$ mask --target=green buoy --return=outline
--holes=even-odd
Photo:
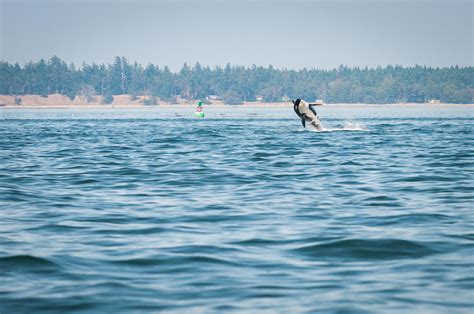
[[[205,115],[202,109],[202,103],[200,100],[197,105],[196,112],[194,114],[195,117],[200,118],[204,118],[205,116]]]
[[[202,118],[206,117],[205,116],[204,112],[195,112],[195,117]]]

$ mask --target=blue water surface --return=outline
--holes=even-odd
[[[99,312],[254,313],[375,312],[472,313],[474,306],[474,165],[473,107],[411,107],[325,106],[318,110],[325,127],[324,133],[304,130],[291,108],[205,107],[206,119],[192,119],[193,108],[71,109],[0,109],[0,313],[86,313]]]

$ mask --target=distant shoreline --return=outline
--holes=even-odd
[[[145,98],[144,96],[138,96],[136,100],[131,100],[130,95],[116,95],[112,104],[102,104],[102,95],[95,96],[95,102],[86,102],[81,96],[77,96],[73,101],[64,95],[54,94],[47,97],[43,97],[39,95],[27,95],[17,96],[21,101],[20,105],[15,103],[15,96],[5,95],[0,95],[0,108],[7,109],[120,109],[169,107],[182,108],[187,108],[196,106],[197,101],[190,101],[178,98],[177,102],[173,103],[158,100],[156,105],[146,105],[142,103]],[[338,104],[325,104],[325,106],[338,107],[422,107],[420,106],[431,107],[447,106],[454,107],[474,107],[474,104],[422,103],[403,103],[381,104],[349,103]],[[215,107],[227,107],[231,106],[254,107],[286,107],[291,106],[291,102],[244,102],[238,105],[228,105],[218,100],[214,100],[209,104],[204,104],[204,106]]]

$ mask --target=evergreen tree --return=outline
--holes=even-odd
[[[112,64],[84,64],[77,70],[73,64],[68,65],[56,55],[46,61],[42,59],[37,62],[30,62],[23,66],[0,61],[0,95],[22,95],[29,94],[45,96],[56,93],[64,94],[73,99],[83,86],[91,86],[87,93],[106,96],[109,102],[112,95],[127,94],[136,95],[152,95],[163,100],[172,100],[178,95],[188,100],[203,99],[210,95],[220,96],[228,103],[236,103],[255,100],[256,95],[262,95],[265,101],[280,101],[286,97],[307,99],[311,101],[319,98],[327,102],[358,103],[364,102],[369,103],[423,102],[437,98],[443,102],[462,103],[472,103],[474,90],[474,67],[461,67],[437,68],[418,66],[405,68],[397,65],[373,68],[350,68],[343,65],[331,70],[310,69],[292,70],[279,70],[270,65],[266,67],[253,65],[247,68],[242,66],[233,66],[229,63],[223,68],[218,66],[212,69],[197,63],[191,68],[185,63],[178,73],[172,73],[166,65],[163,69],[149,63],[144,69],[137,61],[131,64],[123,57],[115,57]]]
[[[108,90],[107,90],[104,95],[102,101],[103,104],[109,104],[113,103],[114,98],[113,97],[112,93]]]

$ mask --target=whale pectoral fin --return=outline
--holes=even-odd
[[[306,122],[304,118],[302,118],[301,121],[304,128],[305,128],[305,122]]]

